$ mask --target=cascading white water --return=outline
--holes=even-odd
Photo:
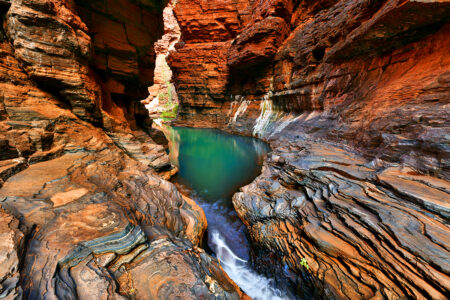
[[[288,299],[285,293],[273,287],[273,281],[263,276],[258,274],[251,270],[246,261],[238,257],[228,246],[223,238],[217,230],[211,233],[211,241],[212,247],[216,254],[223,268],[232,280],[250,297],[255,300],[267,300]]]

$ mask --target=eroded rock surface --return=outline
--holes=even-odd
[[[137,115],[127,113],[134,108],[131,95],[123,104],[110,102],[111,106],[105,108],[102,103],[109,92],[88,62],[92,48],[91,31],[78,16],[78,7],[74,1],[24,1],[0,1],[1,14],[5,30],[0,30],[0,237],[0,297],[32,299],[124,299],[137,297],[141,299],[162,298],[239,298],[244,296],[239,289],[226,275],[216,260],[198,248],[207,224],[203,211],[192,200],[182,196],[172,184],[160,177],[173,175],[173,168],[163,147],[156,144],[144,130],[137,127]],[[141,1],[138,7],[155,5],[152,1]],[[98,10],[105,9],[100,1],[94,1]],[[160,287],[154,289],[148,286],[158,283]],[[128,2],[122,2],[126,11]],[[134,122],[126,121],[132,115]],[[170,258],[168,265],[163,257]]]
[[[444,299],[449,293],[449,271],[444,267],[450,256],[445,242],[448,238],[449,174],[448,112],[450,95],[449,74],[449,28],[450,4],[446,1],[309,1],[270,0],[266,1],[238,1],[235,6],[215,7],[224,11],[229,30],[225,33],[217,29],[217,11],[201,1],[202,22],[184,21],[198,9],[194,6],[176,11],[182,32],[182,40],[169,63],[178,72],[175,78],[181,104],[179,125],[217,127],[242,134],[257,136],[269,141],[274,151],[268,158],[262,175],[234,197],[234,204],[254,243],[255,262],[263,270],[272,267],[271,256],[283,268],[288,265],[300,287],[315,286],[322,297],[359,299],[376,298],[427,298]],[[233,21],[237,13],[239,22]]]
[[[0,207],[0,218],[1,222],[0,227],[0,297],[3,299],[12,299],[21,297],[21,289],[18,285],[20,273],[19,265],[24,234],[19,230],[19,221],[2,209]]]
[[[173,11],[176,5],[177,1],[170,1],[164,9],[163,11],[164,35],[155,43],[156,61],[154,73],[154,84],[148,88],[149,96],[145,99],[141,101],[149,111],[150,116],[154,119],[160,118],[166,116],[173,118],[176,116],[178,104],[178,99],[175,87],[172,81],[173,73],[167,62],[168,55],[175,50],[175,46],[180,39],[181,34],[179,25]]]
[[[449,249],[446,242],[450,237],[448,222],[450,186],[447,181],[420,174],[409,168],[375,166],[351,151],[328,144],[303,141],[291,142],[283,139],[268,160],[261,176],[233,196],[233,202],[240,217],[248,227],[255,247],[278,254],[287,265],[305,278],[311,276],[324,285],[316,285],[316,289],[323,290],[327,298],[369,299],[373,297],[394,299],[403,297],[445,299],[449,289],[448,265]],[[308,268],[301,264],[302,259],[306,259]],[[307,287],[304,282],[300,289]]]

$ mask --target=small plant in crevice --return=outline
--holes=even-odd
[[[307,269],[308,270],[309,270],[309,266],[307,262],[306,258],[302,258],[300,262],[300,265]]]

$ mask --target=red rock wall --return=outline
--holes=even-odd
[[[248,11],[238,28],[225,33],[217,29],[216,21],[221,4],[211,1],[199,8],[188,0],[176,10],[185,38],[169,61],[175,72],[175,82],[180,93],[180,123],[192,126],[217,127],[236,132],[259,136],[269,141],[274,150],[266,159],[262,174],[233,197],[234,207],[249,231],[256,265],[284,277],[286,264],[293,273],[299,294],[308,293],[308,284],[318,292],[317,298],[350,299],[445,298],[448,293],[448,264],[440,259],[450,255],[441,242],[449,238],[448,221],[448,202],[450,171],[449,127],[450,73],[450,5],[449,1],[363,0],[321,0],[317,1],[263,0],[240,4]],[[201,12],[201,23],[191,17]],[[307,260],[309,267],[302,265],[303,258]]]
[[[154,44],[163,34],[163,27],[162,12],[165,2],[151,1],[136,1],[124,0],[94,1],[76,0],[80,17],[89,29],[89,34],[92,39],[93,54],[91,60],[91,66],[99,76],[103,89],[106,93],[106,97],[111,97],[112,101],[106,101],[102,107],[109,111],[113,111],[112,100],[126,111],[125,115],[130,123],[146,119],[148,114],[146,109],[138,102],[148,96],[147,87],[153,85],[153,80],[156,56],[154,50]]]
[[[164,180],[153,171],[165,172],[170,164],[163,147],[154,143],[143,131],[131,130],[123,117],[125,113],[119,105],[115,107],[117,115],[102,111],[109,90],[104,87],[106,77],[98,78],[89,64],[93,49],[87,28],[77,15],[72,1],[0,1],[0,88],[0,287],[2,298],[13,299],[146,299],[151,298],[172,299],[176,298],[201,299],[206,298],[238,299],[246,297],[224,272],[218,261],[197,247],[206,228],[206,218],[203,211],[190,199],[181,195],[174,185]],[[92,124],[103,124],[103,129]]]
[[[180,118],[189,118],[199,112],[197,117],[208,123],[224,122],[225,118],[221,114],[225,109],[224,103],[227,98],[227,87],[229,79],[229,68],[227,62],[227,52],[234,38],[250,17],[250,7],[247,1],[216,0],[210,1],[201,0],[197,1],[182,0],[177,2],[174,10],[182,33],[181,41],[178,45],[177,50],[169,56],[169,63],[174,73],[174,80],[177,85],[177,90],[181,103]]]
[[[5,24],[6,33],[13,46],[15,56],[22,63],[25,70],[40,87],[59,97],[64,102],[70,105],[72,109],[80,118],[100,125],[106,122],[102,109],[120,124],[127,120],[131,127],[136,127],[136,121],[148,125],[149,121],[146,110],[139,101],[147,96],[147,86],[152,85],[155,56],[153,45],[163,33],[162,10],[165,3],[148,1],[104,1],[42,0],[38,1],[20,0],[5,4],[6,11]]]
[[[182,122],[197,126],[217,126],[250,133],[260,112],[260,102],[268,92],[277,110],[299,114],[316,110],[320,116],[315,123],[308,122],[307,127],[318,136],[350,144],[371,158],[378,157],[392,161],[409,161],[425,172],[446,174],[448,167],[440,153],[444,142],[439,136],[447,116],[445,106],[450,98],[447,72],[449,68],[448,54],[448,20],[450,5],[444,2],[386,1],[313,1],[268,0],[253,2],[248,0],[246,10],[252,13],[241,18],[238,10],[239,28],[234,27],[235,22],[229,21],[233,30],[222,32],[214,26],[219,10],[224,8],[211,2],[207,10],[196,10],[181,1],[175,12],[182,25],[183,42],[179,46],[178,52],[172,55],[170,63],[177,73],[175,80],[180,94]],[[229,115],[235,113],[237,107],[232,104],[235,94],[252,101],[237,124],[230,124]],[[201,12],[202,22],[185,21],[197,12]],[[411,151],[411,155],[404,155],[405,148]],[[415,142],[411,141],[412,136],[420,136]],[[225,16],[231,11],[227,6]]]

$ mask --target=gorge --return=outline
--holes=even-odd
[[[0,257],[0,299],[248,299],[250,295],[234,275],[249,271],[254,278],[274,278],[286,285],[279,297],[306,299],[448,299],[450,288],[450,175],[450,55],[450,2],[445,0],[237,0],[9,0],[0,0]],[[212,128],[214,143],[196,142],[191,151],[198,156],[191,167],[198,174],[188,184],[209,182],[225,188],[227,206],[218,208],[211,219],[211,205],[205,205],[205,193],[196,198],[193,185],[187,191],[180,180],[189,161],[179,148],[174,160],[173,144],[168,146],[146,108],[160,93],[170,104],[176,89],[177,117],[169,123],[177,130],[201,130],[186,127]],[[214,155],[226,150],[231,140],[222,141],[218,129],[232,134],[243,160],[233,157],[217,169],[251,174],[241,181],[211,176],[199,147],[203,145]],[[232,245],[225,235],[216,235],[220,214],[238,223],[225,226],[224,234],[241,235],[249,250]],[[271,150],[244,143],[251,137],[260,139],[269,145]],[[241,258],[249,262],[244,268],[230,269],[230,260],[238,267]],[[266,288],[267,281],[254,280],[256,288]]]

